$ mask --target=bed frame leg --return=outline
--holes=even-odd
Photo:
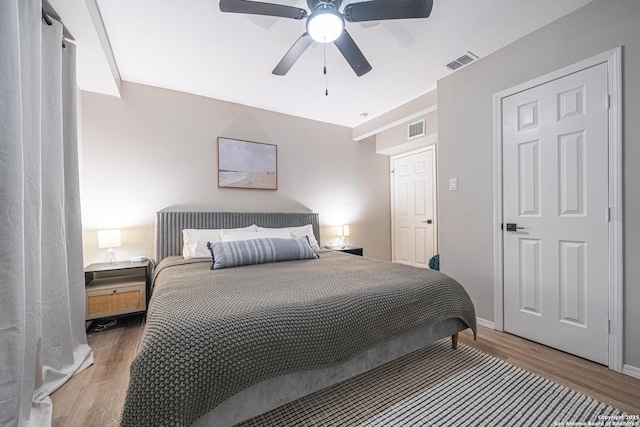
[[[452,343],[452,347],[453,349],[457,349],[458,345],[458,333],[456,333],[451,336]]]

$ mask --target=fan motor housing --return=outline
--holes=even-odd
[[[307,3],[309,8],[312,12],[316,9],[315,8],[322,4],[327,5],[332,5],[337,11],[341,5],[342,1],[343,0],[307,0]]]

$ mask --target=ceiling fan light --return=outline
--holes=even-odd
[[[344,29],[344,21],[341,15],[333,9],[329,8],[317,10],[307,19],[307,31],[312,39],[320,43],[329,43],[335,41],[342,33]]]

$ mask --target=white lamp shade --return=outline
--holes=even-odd
[[[349,232],[349,225],[341,225],[337,227],[338,231],[338,236],[341,237],[346,237],[350,235]]]
[[[307,21],[307,31],[312,39],[320,43],[331,43],[341,36],[344,30],[344,19],[333,9],[327,8],[316,11]]]
[[[118,229],[111,230],[98,230],[98,238],[99,248],[110,248],[117,247],[121,246],[121,231]]]

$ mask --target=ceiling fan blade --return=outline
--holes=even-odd
[[[342,35],[334,41],[334,43],[340,51],[355,72],[357,76],[361,76],[372,70],[372,68],[355,42],[346,30],[344,30]]]
[[[272,72],[275,75],[284,76],[291,68],[300,57],[313,42],[313,40],[306,31],[294,44],[285,55]]]
[[[241,13],[271,16],[298,19],[303,19],[307,17],[307,11],[300,8],[290,6],[259,2],[244,0],[220,0],[219,6],[222,12]]]
[[[433,6],[433,0],[372,0],[372,1],[353,3],[346,6],[343,12],[345,20],[349,22],[358,22],[378,20],[404,19],[415,18],[425,18],[429,17]]]

